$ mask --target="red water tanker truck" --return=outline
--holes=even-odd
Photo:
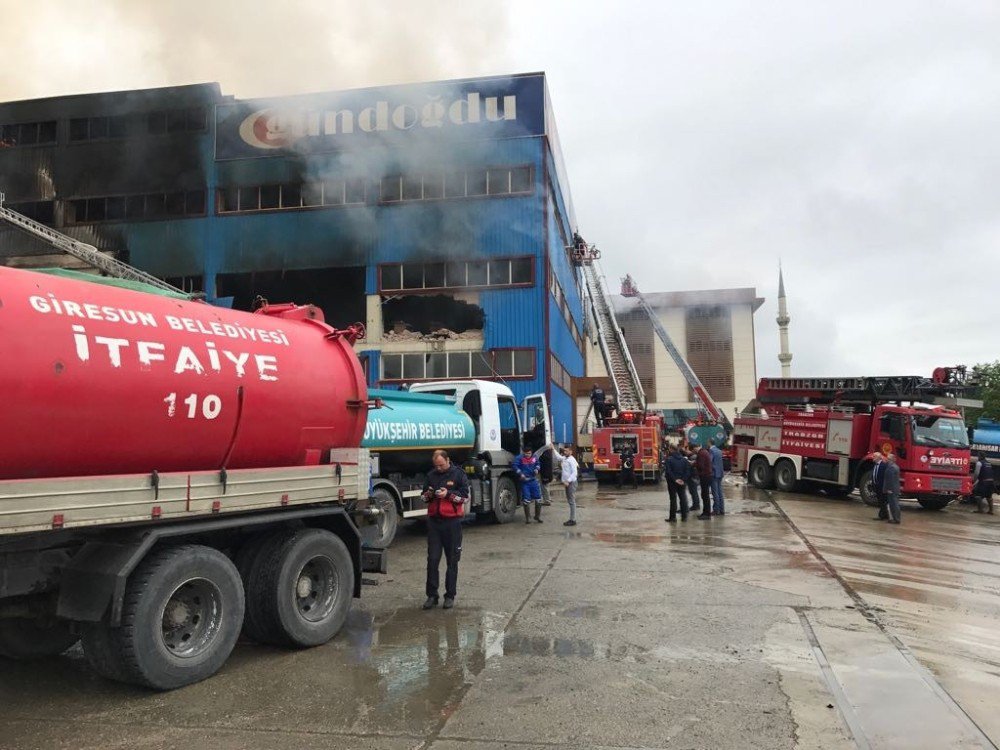
[[[368,414],[365,379],[351,345],[361,329],[334,330],[312,306],[264,305],[252,315],[175,297],[0,266],[0,394],[0,656],[19,659],[59,654],[80,640],[88,662],[104,677],[167,690],[209,677],[226,661],[241,632],[261,643],[301,648],[325,643],[341,629],[353,598],[359,596],[362,571],[385,572],[385,551],[363,548],[358,527],[370,521],[368,453],[359,447]]]
[[[952,407],[979,403],[964,400],[961,395],[972,387],[965,383],[962,368],[937,368],[932,378],[903,376],[832,378],[767,378],[760,380],[756,398],[735,421],[733,439],[735,470],[745,472],[751,485],[788,491],[801,487],[823,489],[832,494],[847,494],[857,488],[865,504],[878,505],[871,479],[874,453],[894,454],[900,468],[902,496],[915,498],[924,508],[938,510],[971,491],[969,442],[961,413]]]

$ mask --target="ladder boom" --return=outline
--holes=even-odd
[[[0,220],[4,221],[15,228],[40,240],[51,246],[88,264],[107,276],[145,284],[176,293],[186,293],[160,279],[113,258],[90,245],[74,239],[14,211],[2,206],[2,194],[0,194]]]
[[[733,428],[730,421],[714,401],[694,371],[677,348],[656,314],[635,285],[633,281],[629,275],[622,283],[622,292],[624,296],[635,298],[649,320],[657,336],[692,390],[695,399],[709,415],[712,419],[722,425],[730,434]]]
[[[586,291],[597,330],[599,344],[603,358],[614,388],[619,411],[645,411],[645,395],[622,332],[619,326],[612,307],[592,261],[589,257],[581,263]]]

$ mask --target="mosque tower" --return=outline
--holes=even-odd
[[[788,327],[790,320],[787,310],[786,298],[780,261],[779,263],[778,315],[776,319],[779,329],[780,351],[778,355],[782,370],[782,377],[787,378],[791,376],[790,367],[792,359],[792,355],[789,350],[788,331]]]

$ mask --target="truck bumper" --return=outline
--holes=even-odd
[[[972,494],[971,478],[965,475],[924,473],[918,474],[910,472],[903,479],[901,491],[905,495],[936,495],[951,496]]]

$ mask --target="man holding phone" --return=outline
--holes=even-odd
[[[469,484],[465,472],[459,467],[453,466],[446,451],[436,449],[432,459],[434,467],[427,476],[422,495],[428,506],[427,538],[428,548],[426,587],[427,598],[422,607],[426,610],[438,606],[439,566],[443,551],[447,563],[443,609],[453,608],[457,592],[458,565],[462,548],[462,520],[469,497]]]

